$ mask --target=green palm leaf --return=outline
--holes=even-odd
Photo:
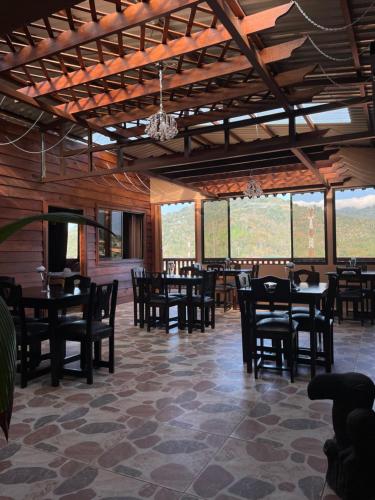
[[[7,440],[13,407],[13,398],[15,379],[17,354],[15,329],[12,317],[4,301],[0,297],[0,425]],[[59,223],[73,223],[92,226],[108,231],[108,229],[92,219],[78,214],[61,212],[59,213],[47,213],[23,218],[4,226],[0,228],[0,243],[7,239],[20,229],[29,224],[35,221],[45,221]]]
[[[27,225],[35,221],[46,221],[58,223],[73,223],[92,226],[108,231],[108,229],[92,219],[82,215],[68,212],[61,212],[57,213],[49,213],[32,216],[19,219],[0,228],[0,243],[4,241],[11,236],[17,231]]]
[[[0,425],[7,440],[13,405],[13,397],[15,377],[16,367],[16,339],[15,330],[12,317],[3,299],[0,296]]]

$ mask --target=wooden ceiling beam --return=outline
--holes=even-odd
[[[287,99],[262,59],[259,51],[253,42],[248,38],[248,34],[244,30],[241,21],[242,13],[238,18],[239,13],[233,7],[233,0],[228,5],[228,0],[207,0],[208,4],[217,15],[220,20],[226,28],[241,51],[248,59],[254,69],[270,90],[283,108],[287,111],[291,108]],[[229,8],[231,4],[232,9]]]
[[[73,114],[81,112],[85,112],[109,105],[116,104],[148,95],[154,94],[159,92],[159,78],[150,80],[146,80],[139,84],[129,85],[125,88],[117,89],[102,93],[96,94],[92,97],[84,98],[57,106],[61,110]],[[216,62],[199,67],[173,74],[164,76],[163,81],[163,90],[169,90],[226,75],[247,70],[251,68],[251,64],[246,57],[241,55],[233,57],[221,62]],[[263,49],[260,54],[264,63],[270,63],[289,58],[296,49],[300,47],[305,41],[307,37],[302,37],[295,40],[287,42]]]
[[[309,157],[306,153],[299,148],[291,148],[292,153],[310,170],[318,181],[327,187],[329,187],[329,184],[325,177],[320,172],[315,163]]]
[[[97,21],[88,22],[80,26],[78,29],[66,31],[60,34],[55,39],[47,38],[43,40],[34,47],[30,46],[25,47],[17,53],[13,53],[6,56],[0,61],[0,72],[13,69],[19,66],[25,65],[43,58],[50,57],[60,52],[69,50],[75,47],[89,43],[123,30],[127,30],[136,26],[153,20],[184,8],[198,4],[201,0],[150,0],[147,2],[139,2],[129,6],[121,12],[114,12],[102,17]],[[77,2],[64,2],[69,4]]]
[[[193,33],[189,36],[173,40],[155,47],[147,48],[143,51],[138,51],[115,59],[109,60],[104,64],[98,64],[57,77],[53,78],[49,81],[38,82],[33,86],[25,87],[19,90],[30,97],[35,97],[55,92],[127,71],[185,54],[196,51],[231,40],[232,36],[222,24],[216,27]],[[241,20],[242,29],[247,34],[273,27],[279,17],[289,11],[294,2],[292,2],[248,16]],[[166,5],[169,1],[177,4],[176,0],[167,0]],[[143,2],[134,5],[148,5]],[[186,3],[186,0],[179,0],[179,2]]]
[[[210,104],[219,103],[226,100],[257,94],[268,90],[265,82],[252,82],[238,84],[232,87],[220,87],[209,92],[202,92],[190,97],[185,97],[175,101],[165,101],[164,108],[166,112],[171,113],[187,109],[193,109]],[[146,118],[158,111],[159,107],[154,105],[150,105],[143,108],[135,109],[123,112],[115,113],[98,118],[89,118],[87,122],[101,127],[105,127],[120,123],[124,123],[139,119]],[[282,87],[286,87],[299,84],[303,80],[305,76],[313,71],[316,66],[312,65],[284,72],[285,73],[279,73],[275,79],[278,85]]]
[[[375,138],[375,132],[361,132],[324,137],[316,132],[310,132],[302,134],[298,134],[295,141],[291,143],[288,137],[279,137],[247,143],[243,143],[232,146],[227,150],[223,147],[210,150],[211,151],[193,151],[189,159],[181,155],[167,155],[155,158],[139,159],[130,164],[126,167],[126,171],[144,172],[163,167],[185,166],[202,163],[203,161],[210,162],[215,162],[218,158],[222,159],[227,158],[231,161],[235,156],[239,159],[243,156],[248,155],[252,153],[256,154],[277,151],[289,150],[293,147],[306,148],[317,146],[323,146],[331,144],[337,145],[367,140]],[[56,182],[93,177],[99,177],[116,173],[122,172],[123,170],[115,168],[113,169],[96,171],[89,173],[85,172],[79,173],[74,173],[63,176],[48,176],[42,182]]]

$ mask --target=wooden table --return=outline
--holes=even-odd
[[[317,284],[300,283],[297,288],[292,290],[292,303],[305,304],[309,306],[310,320],[312,326],[310,331],[310,335],[311,377],[315,376],[315,370],[317,351],[315,317],[315,309],[326,296],[328,291],[328,283],[321,282]],[[243,312],[241,310],[243,360],[247,362],[249,352],[251,348],[250,339],[247,331],[250,326],[246,323]],[[240,288],[240,293],[251,297],[252,293],[251,288]]]
[[[193,327],[193,307],[192,302],[193,288],[198,285],[202,283],[202,276],[194,276],[166,275],[165,278],[168,286],[177,286],[186,288],[187,303],[188,319],[188,333],[192,333]],[[150,279],[146,277],[140,277],[136,279],[140,285],[140,289],[141,301],[143,297],[143,286]],[[142,324],[144,321],[144,310],[142,306],[140,309],[140,323]]]
[[[70,293],[65,292],[62,287],[51,287],[50,292],[42,291],[40,287],[34,287],[30,288],[23,288],[22,293],[22,301],[25,308],[43,309],[48,311],[48,316],[51,356],[51,380],[52,386],[59,386],[58,370],[59,364],[59,344],[56,338],[56,327],[58,323],[58,310],[67,309],[71,307],[86,304],[89,298],[89,290],[85,291],[75,288],[74,292]]]

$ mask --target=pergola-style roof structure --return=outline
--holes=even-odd
[[[116,169],[96,169],[91,166],[88,171],[70,172],[63,170],[59,176],[44,176],[44,182],[135,172],[158,177],[193,187],[215,196],[241,191],[249,171],[255,171],[271,189],[277,187],[280,178],[291,178],[306,186],[325,186],[344,182],[348,172],[332,167],[329,157],[338,150],[338,146],[349,144],[369,146],[375,136],[373,114],[375,52],[370,51],[375,21],[375,2],[368,0],[328,0],[324,2],[272,0],[206,0],[157,0],[139,1],[117,0],[50,0],[46,2],[15,1],[10,7],[0,6],[0,94],[17,101],[4,100],[0,113],[32,121],[43,110],[42,128],[63,135],[71,124],[75,124],[74,137],[88,137],[80,152],[113,151],[119,156]],[[175,115],[179,129],[178,137],[168,142],[156,142],[145,135],[145,120],[159,108],[158,62],[165,63],[164,109]],[[348,107],[352,123],[333,127],[316,125],[313,118],[315,113]],[[96,131],[112,140],[109,144],[96,144],[92,137]],[[67,157],[78,153],[76,149],[64,152]],[[272,124],[276,120],[287,120],[286,124]]]

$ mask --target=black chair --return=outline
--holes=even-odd
[[[242,288],[249,288],[251,283],[251,273],[245,272],[240,272],[242,273],[236,275],[235,278],[237,292]]]
[[[144,328],[145,308],[145,303],[143,293],[143,284],[140,280],[145,277],[145,269],[142,267],[139,267],[131,269],[131,274],[133,293],[133,308],[134,322],[134,326],[140,325],[141,328]]]
[[[203,271],[203,270],[198,273],[202,277],[202,281],[199,287],[198,294],[192,296],[192,302],[191,306],[193,311],[194,324],[199,324],[202,333],[205,331],[205,327],[211,326],[213,330],[215,327],[215,302],[216,280],[216,271]],[[199,321],[197,313],[199,310]],[[190,304],[186,303],[189,309]]]
[[[315,331],[319,338],[319,346],[320,350],[317,351],[317,359],[323,358],[325,366],[326,372],[331,372],[331,366],[334,362],[334,347],[333,336],[334,314],[334,308],[337,285],[337,276],[333,275],[330,275],[327,295],[323,306],[322,311],[316,311],[314,320],[315,322]],[[293,320],[298,321],[298,331],[310,332],[312,328],[311,320],[309,312],[307,313],[300,312],[292,315]],[[298,347],[298,352],[310,355],[310,361],[309,362],[315,365],[317,360],[311,357],[311,345],[309,352]],[[321,335],[323,338],[323,343],[321,346]],[[312,339],[315,344],[316,347],[316,339]]]
[[[49,327],[48,323],[40,321],[34,318],[26,318],[25,311],[22,301],[22,287],[13,283],[0,282],[0,295],[7,305],[12,315],[16,331],[17,353],[18,365],[17,369],[20,373],[21,379],[20,384],[22,388],[26,387],[28,381],[46,373],[50,370],[50,367],[37,369],[41,362],[46,359],[50,359],[50,352],[42,353],[42,342],[49,340]]]
[[[304,282],[310,284],[318,284],[320,281],[320,273],[313,270],[301,269],[293,272],[293,278],[295,285],[299,285],[299,284]],[[304,314],[309,314],[309,307],[296,305],[292,306],[292,313],[295,314],[299,313]],[[319,310],[316,311],[319,312]]]
[[[251,282],[253,311],[252,316],[252,340],[251,353],[254,363],[254,372],[255,378],[258,378],[258,368],[268,368],[282,370],[286,369],[290,371],[291,382],[294,382],[295,361],[296,357],[298,324],[292,317],[292,297],[291,284],[289,280],[271,276],[267,276],[262,278],[254,278]],[[256,307],[259,302],[267,302],[272,305],[279,304],[287,308],[283,317],[269,317],[258,320],[255,313]],[[269,365],[265,365],[265,360],[272,360],[276,361],[276,366]],[[282,352],[287,363],[286,367],[283,366],[282,359]],[[266,340],[271,341],[271,345],[265,345]],[[258,339],[260,342],[258,346]]]
[[[169,293],[168,285],[165,273],[146,273],[145,286],[144,290],[146,317],[147,331],[150,331],[151,327],[156,327],[158,318],[165,326],[166,333],[169,333],[170,329],[176,326],[180,326],[181,320],[183,313],[182,309],[183,303],[183,298],[179,296]],[[178,315],[175,317],[170,317],[170,307],[178,306]],[[158,308],[159,310],[159,316],[155,315]],[[175,321],[175,323],[170,324],[170,321]]]
[[[235,283],[231,283],[226,275],[225,270],[229,268],[223,264],[207,264],[207,270],[216,271],[216,276],[217,280],[216,285],[216,304],[218,307],[222,305],[224,309],[224,312],[231,308],[234,303],[234,297]]]
[[[343,304],[346,303],[346,316],[348,316],[349,307],[349,303],[352,303],[353,307],[353,319],[357,316],[359,312],[358,306],[360,306],[360,315],[361,325],[364,325],[364,303],[366,294],[363,285],[362,272],[361,267],[343,267],[339,266],[336,268],[337,278],[337,294],[336,299],[339,323],[343,320]]]
[[[76,274],[65,278],[64,281],[64,291],[68,293],[73,293],[75,288],[79,288],[81,290],[88,290],[90,287],[91,282],[91,278],[83,275]]]
[[[252,278],[258,278],[259,276],[260,265],[261,264],[257,263],[253,265],[252,270]]]
[[[64,374],[71,374],[86,377],[87,383],[92,385],[93,381],[93,368],[108,367],[110,373],[114,373],[114,350],[115,318],[118,288],[118,281],[114,280],[112,283],[97,285],[91,282],[90,289],[89,300],[82,319],[64,323],[58,326],[56,334],[60,344],[60,353],[62,354],[65,350],[65,345],[67,341],[80,343],[80,355],[65,358],[61,355],[60,377]],[[102,340],[108,338],[109,344],[109,348],[108,361],[102,361]],[[77,360],[80,359],[81,369],[66,369],[65,365]],[[94,347],[94,357],[93,354],[93,345]]]

